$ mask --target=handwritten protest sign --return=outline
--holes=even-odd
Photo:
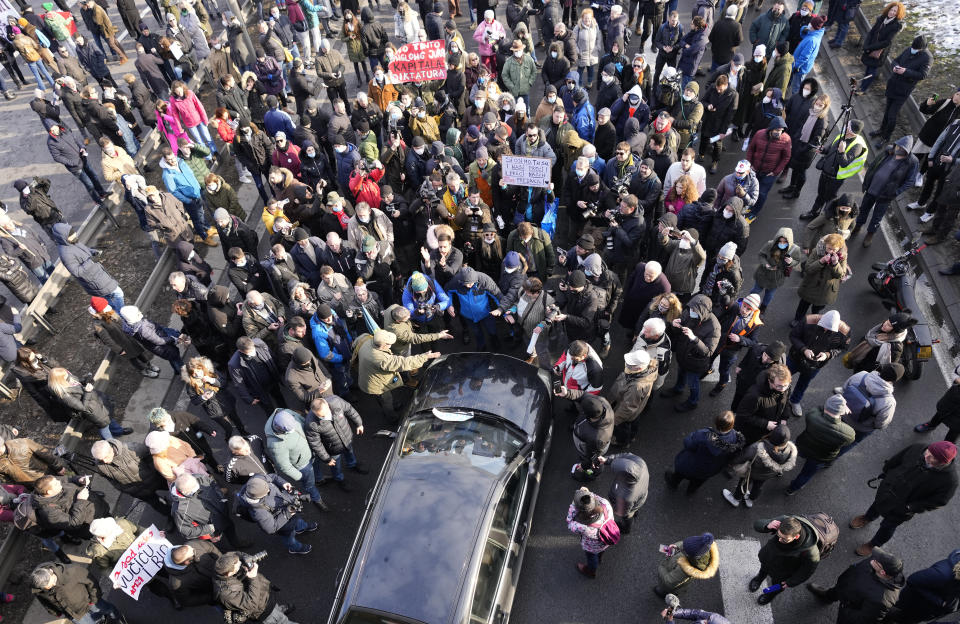
[[[435,80],[442,80],[446,78],[446,58],[445,44],[443,40],[434,40],[423,42],[413,42],[405,44],[400,47],[389,65],[390,79],[392,83],[419,82]]]
[[[503,180],[512,185],[548,188],[550,183],[551,173],[551,161],[547,158],[515,156],[503,155],[501,164]]]
[[[122,590],[137,601],[142,588],[163,568],[166,555],[174,547],[153,524],[151,525],[129,546],[114,568],[111,574],[111,580],[115,588]]]

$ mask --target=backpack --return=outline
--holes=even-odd
[[[843,395],[852,416],[858,422],[862,422],[873,415],[873,406],[871,397],[865,386],[866,374],[856,386],[848,386],[844,388]]]
[[[839,536],[839,527],[832,517],[823,512],[818,512],[805,516],[800,516],[799,519],[814,529],[817,536],[817,545],[821,559],[827,557],[832,551],[838,542]]]
[[[23,494],[21,500],[15,507],[13,523],[16,528],[22,531],[28,531],[38,525],[37,518],[33,502],[34,498],[32,494]]]
[[[598,529],[597,538],[604,544],[608,546],[615,546],[620,540],[621,536],[621,532],[613,517],[606,518]]]

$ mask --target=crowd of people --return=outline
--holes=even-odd
[[[924,36],[899,41],[907,9],[898,1],[885,6],[862,43],[866,74],[893,58],[884,118],[868,142],[861,119],[845,118],[831,129],[830,102],[813,67],[823,36],[836,23],[832,47],[842,46],[853,17],[850,0],[804,1],[792,14],[783,0],[763,9],[745,2],[697,0],[689,19],[670,1],[598,1],[582,9],[569,0],[449,1],[395,2],[392,32],[356,0],[292,0],[251,6],[248,21],[210,0],[149,1],[155,33],[129,0],[116,4],[131,45],[121,46],[105,0],[83,0],[77,9],[45,2],[42,14],[23,3],[0,37],[0,59],[17,88],[26,84],[17,56],[37,81],[30,107],[45,125],[50,156],[77,178],[97,204],[115,182],[158,257],[169,247],[178,260],[169,280],[180,330],[143,315],[62,215],[43,176],[14,181],[21,207],[51,239],[62,264],[88,295],[94,337],[114,353],[120,370],[157,378],[154,356],[168,362],[200,415],[156,407],[147,416],[151,432],[142,440],[120,441],[133,431],[114,420],[114,402],[87,376],[18,341],[19,310],[0,326],[0,355],[38,406],[56,423],[79,417],[99,433],[88,452],[99,477],[168,518],[173,548],[149,589],[182,608],[213,604],[239,620],[286,623],[291,608],[277,601],[234,521],[238,517],[281,539],[291,556],[312,552],[298,537],[319,527],[304,517],[303,503],[328,510],[317,485],[330,482],[349,492],[345,470],[367,473],[352,446],[365,427],[356,402],[367,401],[395,426],[421,370],[441,354],[427,345],[456,337],[471,348],[511,353],[554,374],[555,417],[571,416],[577,480],[590,483],[606,470],[615,474],[609,500],[581,487],[566,518],[586,554],[579,573],[595,579],[603,552],[628,532],[649,488],[648,465],[629,450],[656,395],[659,410],[698,411],[704,377],[718,371],[710,396],[733,395],[712,426],[689,433],[665,480],[691,494],[721,472],[737,479],[721,496],[732,506],[751,508],[767,483],[800,468],[784,492],[790,496],[895,416],[905,339],[916,318],[897,312],[871,328],[842,317],[834,304],[850,272],[848,247],[863,228],[867,248],[891,202],[917,184],[931,244],[944,240],[958,214],[960,94],[923,101],[928,120],[917,136],[893,137],[899,111],[932,65]],[[960,609],[960,551],[907,577],[900,558],[882,548],[910,518],[948,505],[956,491],[955,455],[960,426],[960,367],[952,385],[917,433],[948,426],[944,441],[909,445],[886,461],[874,504],[848,522],[856,530],[882,518],[877,532],[855,550],[862,558],[829,587],[807,584],[818,599],[841,603],[838,621],[922,622]],[[33,592],[51,614],[87,624],[120,614],[102,595],[93,576],[111,568],[144,528],[111,512],[101,493],[50,450],[7,426],[0,449],[3,519],[37,535],[58,560],[40,564],[31,576]],[[749,587],[762,605],[807,581],[836,542],[837,523],[824,513],[756,521],[756,530],[771,535]],[[1,215],[0,280],[27,306],[55,267],[45,241],[28,226]],[[710,532],[667,545],[654,591],[663,596],[724,566]],[[752,276],[743,275],[750,231],[779,181],[780,203],[798,199],[812,164],[818,172],[817,197],[798,225],[754,245],[759,263]],[[446,79],[400,83],[390,65],[403,43],[444,42]],[[536,157],[550,162],[550,184],[540,187],[511,184],[501,171],[506,156]],[[820,406],[803,399],[812,382],[833,359],[852,373]],[[765,316],[788,279],[800,284],[789,331],[765,325]],[[670,608],[662,617],[726,623],[721,614]],[[225,171],[256,187],[260,201],[245,207]],[[134,159],[154,129],[161,142],[146,171]],[[227,268],[218,276],[196,246],[220,247]],[[113,79],[105,45],[121,65],[135,55],[136,72]],[[83,544],[91,566],[76,564],[59,545]],[[721,153],[739,147],[745,154],[731,171],[721,172]],[[255,428],[239,416],[238,401],[263,411]],[[246,217],[260,208],[268,251]],[[622,366],[608,356],[621,335],[628,346]],[[205,94],[191,77],[202,73],[212,86]],[[347,95],[351,63],[356,97]],[[225,439],[229,457],[210,445]]]

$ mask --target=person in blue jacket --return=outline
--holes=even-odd
[[[162,156],[159,162],[162,173],[162,179],[167,190],[177,198],[184,206],[192,221],[196,236],[200,239],[206,240],[211,227],[208,222],[205,214],[202,197],[201,187],[193,172],[185,161],[177,156],[168,146],[161,149]]]
[[[743,435],[734,429],[735,415],[728,410],[716,416],[713,427],[700,429],[686,436],[683,442],[683,449],[675,457],[674,470],[665,472],[666,482],[671,489],[676,489],[684,479],[688,480],[687,494],[692,494],[708,479],[721,472],[736,455],[743,449],[745,441]]]
[[[801,30],[803,37],[793,54],[794,60],[792,75],[789,87],[790,94],[793,95],[799,92],[804,78],[812,70],[825,31],[823,27],[826,21],[826,17],[818,15],[812,18],[809,25]]]
[[[680,54],[676,68],[682,75],[681,88],[685,89],[687,84],[695,79],[695,75],[707,46],[709,34],[706,21],[702,16],[695,16],[692,21],[691,29],[687,32],[679,42]]]
[[[420,272],[414,272],[405,284],[402,294],[402,303],[410,312],[412,321],[421,324],[435,324],[441,315],[450,305],[450,298],[442,287],[431,277]]]
[[[592,143],[596,129],[596,115],[594,107],[591,103],[585,90],[580,88],[573,93],[574,111],[571,120],[571,122],[578,134],[583,140]]]
[[[345,323],[332,309],[328,304],[320,304],[310,320],[310,327],[317,353],[321,362],[327,365],[333,379],[334,391],[340,397],[350,400],[350,388],[352,381],[349,369],[353,340]]]
[[[359,151],[355,145],[346,141],[343,135],[337,135],[332,142],[334,152],[337,175],[337,181],[341,194],[346,197],[354,197],[349,187],[349,181],[350,175],[354,170],[356,163],[360,158]]]
[[[481,351],[487,350],[486,335],[490,335],[491,349],[499,352],[500,347],[495,320],[489,312],[499,306],[500,291],[493,279],[484,273],[464,265],[446,286],[447,294],[458,301],[462,325],[466,325],[476,340],[477,349]],[[462,338],[465,344],[469,344],[469,336],[465,331]],[[456,314],[454,307],[450,306],[446,309],[451,316]]]
[[[917,624],[960,611],[960,549],[955,549],[946,558],[908,576],[898,599],[890,613],[891,621],[903,624]]]

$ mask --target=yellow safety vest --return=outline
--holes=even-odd
[[[851,150],[854,146],[859,145],[863,148],[861,155],[847,165],[839,168],[836,177],[840,181],[851,177],[857,174],[864,166],[867,160],[869,148],[863,137],[858,134],[846,147],[844,154]],[[833,143],[837,143],[843,135],[841,134],[836,137]]]

